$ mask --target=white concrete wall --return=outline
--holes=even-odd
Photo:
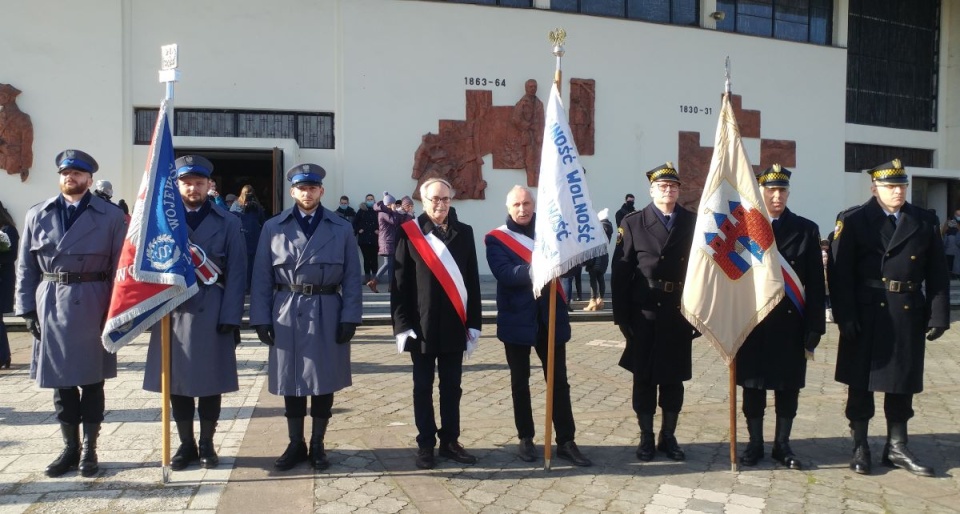
[[[564,62],[564,99],[570,77],[596,79],[596,155],[584,157],[595,205],[616,211],[628,191],[645,204],[648,188],[643,172],[666,160],[678,161],[678,131],[700,131],[704,147],[713,144],[725,56],[731,56],[734,93],[743,95],[745,108],[762,111],[762,137],[798,141],[791,208],[830,231],[836,211],[865,199],[869,188],[862,176],[842,173],[845,141],[936,148],[940,173],[953,177],[960,166],[956,126],[960,116],[954,28],[960,26],[959,0],[945,0],[941,86],[941,118],[946,127],[937,134],[846,125],[844,118],[846,55],[842,48],[818,46],[691,28],[543,11],[401,0],[287,0],[273,4],[257,0],[164,1],[91,0],[81,3],[51,0],[43,2],[9,2],[4,6],[5,30],[0,35],[0,82],[10,82],[24,91],[18,104],[35,122],[35,163],[29,183],[21,184],[15,176],[0,176],[0,198],[19,219],[29,205],[57,193],[52,157],[66,146],[84,149],[99,159],[103,170],[96,177],[113,180],[118,197],[133,198],[142,173],[148,147],[133,145],[133,107],[157,106],[164,92],[157,80],[160,45],[178,42],[183,81],[177,85],[176,106],[298,110],[335,112],[335,150],[300,149],[292,140],[176,138],[177,146],[255,149],[283,148],[286,166],[310,160],[328,168],[327,205],[342,193],[356,200],[367,192],[410,194],[416,182],[410,177],[414,155],[422,134],[438,131],[438,119],[464,119],[466,76],[506,79],[507,87],[492,87],[494,105],[512,106],[523,94],[523,81],[534,77],[540,84],[539,98],[546,99],[555,64],[545,34],[560,25],[569,33]],[[524,170],[494,170],[489,155],[482,170],[488,185],[486,201],[457,201],[461,217],[480,234],[503,222],[503,198],[512,184],[525,182]],[[714,108],[713,115],[682,114],[681,104]],[[754,140],[746,143],[752,161],[759,159],[759,144]]]

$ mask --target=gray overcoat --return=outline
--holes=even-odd
[[[42,341],[34,341],[30,375],[42,388],[64,388],[97,383],[117,376],[117,358],[102,347],[101,334],[109,306],[114,274],[127,228],[124,212],[92,194],[88,205],[68,231],[64,231],[60,218],[55,197],[33,206],[27,212],[19,249],[15,311],[19,315],[36,311],[40,323]],[[108,280],[65,284],[42,280],[43,272],[108,273]]]
[[[240,325],[244,306],[244,294],[246,286],[246,249],[239,218],[215,204],[196,230],[189,229],[191,242],[200,246],[210,260],[218,266],[223,273],[223,281],[210,286],[199,284],[199,291],[171,313],[171,394],[192,397],[210,396],[239,390],[234,337],[232,333],[221,334],[216,331],[219,324]],[[161,361],[161,331],[158,323],[152,330],[145,369],[143,389],[161,393],[160,373]]]
[[[269,391],[274,394],[288,396],[307,396],[333,393],[352,384],[350,365],[350,344],[336,344],[337,330],[341,322],[361,324],[362,316],[358,246],[351,225],[331,211],[321,207],[322,219],[309,241],[298,224],[291,208],[268,220],[263,227],[254,263],[251,291],[250,325],[273,325],[275,332],[275,344],[269,351]],[[312,284],[316,286],[340,286],[340,294],[307,295],[276,290],[277,284]]]

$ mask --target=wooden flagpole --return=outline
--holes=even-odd
[[[557,304],[556,300],[557,292],[557,277],[550,281],[547,353],[545,422],[544,435],[544,471],[551,470],[552,424],[554,388],[555,353],[555,332]],[[561,65],[561,59],[564,53],[563,45],[566,33],[563,29],[558,28],[549,33],[549,39],[553,45],[553,53],[556,57],[556,63],[554,83],[560,93],[562,76]]]
[[[171,432],[170,397],[171,355],[171,319],[170,314],[166,314],[161,320],[161,394],[162,398],[161,415],[162,432],[161,457],[162,483],[169,483],[171,474],[170,461]],[[159,75],[160,82],[165,84],[165,99],[168,104],[168,122],[171,132],[171,136],[175,134],[175,118],[173,106],[174,94],[174,86],[180,77],[178,66],[178,44],[162,45],[161,50],[162,63]]]

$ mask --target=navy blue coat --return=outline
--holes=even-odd
[[[0,230],[6,234],[10,240],[10,248],[4,252],[0,252],[0,315],[12,311],[14,307],[15,273],[16,266],[15,262],[18,256],[19,234],[15,226],[10,225],[0,228]]]
[[[497,338],[505,343],[532,346],[536,345],[539,330],[546,329],[549,318],[549,286],[545,287],[539,299],[534,299],[530,269],[530,264],[499,240],[492,231],[485,236],[486,256],[489,267],[497,282]],[[569,315],[558,290],[557,296],[555,344],[563,344],[570,340],[571,332]],[[521,233],[520,227],[508,216],[506,227],[514,232]]]

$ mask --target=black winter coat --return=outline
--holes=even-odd
[[[753,388],[772,390],[796,390],[804,387],[806,368],[805,349],[814,350],[825,331],[825,294],[823,260],[819,243],[820,237],[819,229],[816,224],[785,209],[774,231],[777,247],[781,255],[791,266],[804,286],[805,294],[804,310],[802,314],[791,299],[786,296],[749,335],[737,353],[736,360],[737,384]]]
[[[834,318],[840,327],[851,327],[846,332],[854,332],[855,337],[840,335],[835,380],[856,388],[889,393],[917,393],[922,391],[926,331],[928,327],[949,328],[949,285],[944,252],[935,215],[908,203],[903,205],[897,225],[893,226],[875,198],[839,215],[832,245],[832,260],[828,272]],[[883,281],[900,281],[901,292],[893,292],[874,286]]]
[[[692,375],[691,349],[694,329],[680,312],[681,288],[677,287],[671,292],[651,287],[648,281],[652,279],[680,283],[684,283],[696,220],[695,215],[679,205],[675,206],[673,226],[669,232],[656,214],[656,207],[651,203],[642,210],[626,215],[621,224],[621,232],[613,258],[611,279],[614,320],[617,325],[629,324],[635,336],[628,339],[619,364],[650,384],[677,383],[690,379]]]

